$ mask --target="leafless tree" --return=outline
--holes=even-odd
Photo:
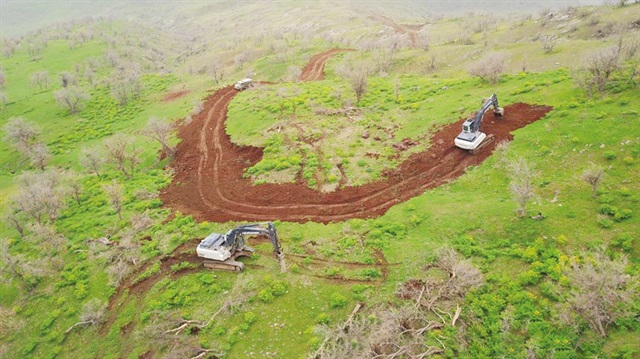
[[[519,158],[512,161],[507,164],[508,173],[511,181],[510,188],[515,200],[519,206],[517,212],[518,216],[522,217],[526,216],[526,208],[528,203],[535,195],[534,191],[533,180],[536,175],[534,170],[524,158]]]
[[[594,165],[592,165],[589,169],[585,170],[582,175],[582,179],[587,183],[592,186],[592,193],[595,198],[598,187],[602,181],[604,174],[604,168]]]
[[[38,142],[30,147],[28,154],[30,160],[32,165],[40,170],[44,171],[46,166],[49,162],[51,158],[51,155],[47,146],[44,143]]]
[[[49,221],[53,222],[58,216],[65,203],[66,188],[64,188],[60,174],[54,170],[39,172],[26,172],[19,176],[18,181],[18,191],[13,200],[13,208],[21,211],[40,224]]]
[[[638,300],[637,290],[640,279],[637,275],[630,275],[626,270],[628,260],[626,255],[612,259],[602,249],[592,254],[583,254],[584,260],[573,265],[567,274],[571,281],[574,288],[570,293],[568,301],[571,306],[600,336],[605,337],[607,327],[614,323],[617,319],[634,314],[631,303]]]
[[[582,68],[573,71],[573,77],[577,86],[585,91],[590,96],[599,92],[603,92],[610,80],[612,74],[619,69],[620,54],[621,48],[616,46],[600,50],[584,59]]]
[[[366,92],[368,85],[368,77],[370,73],[370,68],[369,64],[361,62],[353,63],[352,59],[348,59],[339,70],[341,74],[350,84],[353,90],[356,95],[356,103],[359,103],[362,97]]]
[[[477,62],[471,65],[468,70],[470,74],[490,83],[493,84],[497,83],[505,70],[506,55],[498,52],[493,52],[484,56]]]
[[[27,44],[27,52],[29,55],[32,61],[33,61],[37,60],[41,58],[44,51],[45,46],[44,42],[40,41],[34,41],[34,42]]]
[[[128,63],[121,66],[113,77],[110,86],[112,97],[122,106],[126,105],[131,99],[139,98],[141,91],[140,75],[141,69],[139,63]]]
[[[30,83],[32,87],[38,87],[40,91],[47,89],[50,87],[50,79],[49,72],[47,71],[41,71],[34,73],[31,77]]]
[[[146,126],[141,133],[156,141],[161,145],[163,153],[165,154],[170,162],[174,159],[175,155],[175,151],[174,147],[169,144],[169,138],[174,129],[173,124],[169,122],[164,119],[160,119],[156,117],[151,117],[148,121]]]
[[[28,290],[33,290],[39,279],[49,274],[49,268],[45,259],[41,258],[33,259],[29,258],[23,254],[15,254],[11,253],[9,240],[0,237],[0,273],[5,279],[10,281],[14,278],[19,279],[23,286]]]
[[[69,172],[65,174],[68,179],[69,191],[71,195],[78,205],[81,205],[82,186],[80,178],[75,172]]]
[[[81,109],[84,102],[90,98],[89,94],[83,89],[79,87],[75,86],[71,86],[55,91],[54,96],[57,102],[63,107],[69,109],[70,113],[74,114]]]
[[[122,210],[124,199],[123,188],[121,184],[116,181],[118,180],[113,180],[112,183],[103,185],[103,188],[108,197],[110,205],[111,205],[118,215],[119,219],[122,220]]]
[[[11,117],[3,127],[5,134],[5,140],[13,146],[16,150],[25,155],[28,155],[32,147],[37,143],[37,139],[41,131],[35,124],[26,121],[21,117]]]
[[[0,89],[4,89],[6,80],[6,76],[3,68],[1,66],[0,69]]]
[[[415,44],[417,47],[426,51],[429,50],[430,44],[430,40],[429,35],[427,31],[424,29],[417,33],[416,38],[416,44]]]
[[[87,172],[94,173],[98,177],[100,177],[100,172],[105,162],[105,155],[96,147],[91,148],[82,148],[80,155],[80,162]]]
[[[299,78],[302,73],[302,69],[300,67],[293,65],[292,65],[287,68],[287,75],[286,77],[288,81],[292,81],[297,82],[299,81]]]
[[[556,45],[557,41],[557,37],[555,35],[552,35],[548,36],[544,36],[541,40],[542,44],[542,48],[545,54],[549,54],[552,53]]]
[[[121,134],[117,134],[104,140],[104,144],[108,152],[109,158],[126,177],[129,178],[133,175],[135,168],[140,162],[139,156],[140,150],[136,148],[134,138]]]
[[[77,79],[75,75],[69,72],[60,72],[60,85],[64,88],[66,88],[70,86],[77,86]]]
[[[7,58],[9,58],[14,54],[17,43],[12,39],[8,38],[4,38],[3,41],[2,47],[3,55]]]
[[[0,111],[2,110],[7,103],[8,102],[8,98],[6,93],[4,92],[0,92]]]
[[[106,303],[98,299],[94,298],[85,303],[80,314],[79,321],[77,322],[65,331],[65,335],[69,333],[75,328],[79,326],[96,325],[102,323],[104,319],[106,312]]]
[[[16,230],[20,236],[21,240],[25,238],[25,234],[26,228],[25,228],[27,220],[24,213],[21,211],[13,209],[9,209],[2,217],[2,222]]]
[[[214,63],[209,66],[208,65],[209,72],[213,78],[213,80],[216,85],[220,83],[219,82],[223,80],[224,76],[224,67],[221,62],[214,62]]]
[[[47,223],[36,223],[38,222],[28,224],[28,236],[26,236],[27,241],[29,241],[34,244],[34,247],[38,248],[42,257],[48,257],[51,259],[51,263],[56,263],[56,259],[60,259],[60,253],[66,250],[66,239],[62,234],[58,232],[53,224]]]

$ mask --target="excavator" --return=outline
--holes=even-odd
[[[495,117],[502,117],[504,114],[504,109],[499,107],[497,95],[493,94],[487,99],[483,100],[483,105],[473,118],[466,119],[462,126],[462,132],[456,137],[454,142],[457,147],[467,150],[472,154],[476,153],[481,149],[494,141],[494,134],[487,135],[480,131],[481,122],[486,111],[493,106],[493,112]]]
[[[268,236],[274,248],[274,253],[279,261],[282,272],[286,271],[282,250],[276,228],[272,222],[253,223],[252,224],[242,225],[230,230],[226,234],[212,233],[202,240],[198,245],[196,250],[198,257],[203,258],[205,267],[211,269],[216,269],[240,272],[244,269],[244,263],[235,260],[241,256],[246,256],[250,257],[255,250],[251,247],[246,245],[244,235],[264,235]]]

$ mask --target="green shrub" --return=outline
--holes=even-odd
[[[330,318],[328,314],[324,313],[319,313],[315,318],[315,322],[318,324],[329,324],[330,320]]]
[[[614,215],[614,219],[616,222],[620,222],[625,220],[631,218],[633,213],[632,210],[628,209],[621,209],[623,210],[616,211]]]
[[[616,159],[617,156],[615,152],[613,151],[605,151],[603,154],[603,155],[605,159],[610,161]]]
[[[608,229],[613,227],[614,223],[611,219],[607,218],[601,218],[598,220],[598,224],[603,228]]]
[[[621,234],[612,240],[611,245],[619,248],[626,252],[630,252],[634,247],[634,237],[629,234]]]
[[[258,294],[258,299],[263,302],[266,303],[272,303],[275,298],[275,297],[272,292],[269,288],[265,288],[265,289],[260,290]]]
[[[343,295],[340,293],[335,292],[337,293],[335,293],[331,295],[329,304],[331,308],[341,308],[345,306],[348,302],[347,298]]]

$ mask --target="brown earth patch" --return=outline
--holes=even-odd
[[[511,132],[544,117],[552,107],[517,103],[506,106],[504,118],[495,118],[491,111],[484,115],[483,132],[495,135],[495,142],[473,155],[454,146],[454,139],[460,131],[464,118],[454,123],[444,126],[430,138],[431,147],[426,151],[413,154],[396,168],[386,172],[381,180],[360,186],[343,186],[332,192],[325,193],[309,188],[300,179],[295,183],[254,185],[250,179],[244,177],[245,169],[257,163],[263,156],[263,148],[236,145],[225,132],[228,104],[238,92],[228,85],[205,99],[205,110],[193,118],[192,122],[179,128],[178,136],[182,140],[177,147],[176,159],[173,164],[175,175],[170,185],[161,192],[160,197],[166,206],[192,216],[199,221],[266,221],[278,220],[304,223],[308,221],[324,223],[343,221],[352,218],[371,218],[380,216],[393,206],[448,182],[463,174],[467,167],[480,164],[489,156],[500,141],[513,139]],[[327,58],[343,49],[334,49],[314,57],[301,76],[306,79],[318,79]]]
[[[162,100],[164,102],[169,102],[181,97],[189,93],[191,91],[187,90],[179,90],[181,91],[172,92],[166,95]]]

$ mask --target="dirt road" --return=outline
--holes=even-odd
[[[550,107],[518,103],[506,106],[503,119],[494,119],[491,112],[487,113],[483,122],[485,131],[495,135],[497,141],[474,156],[455,147],[452,142],[460,130],[463,119],[444,127],[430,139],[432,145],[428,151],[412,155],[397,168],[386,173],[383,179],[362,186],[341,188],[332,193],[321,193],[298,183],[253,185],[249,179],[243,177],[244,170],[258,162],[262,157],[262,148],[234,145],[225,131],[228,104],[237,93],[230,85],[211,95],[205,102],[205,110],[188,124],[179,129],[180,142],[174,164],[175,175],[171,184],[161,192],[161,198],[166,206],[194,216],[198,220],[222,222],[231,221],[253,221],[276,220],[299,222],[311,221],[324,223],[341,221],[351,218],[370,218],[382,215],[392,206],[452,180],[463,174],[466,166],[477,165],[486,159],[500,141],[512,139],[511,132],[543,117],[550,111]],[[330,56],[342,50],[336,49],[314,56],[300,76],[307,80],[321,79],[323,66]]]

